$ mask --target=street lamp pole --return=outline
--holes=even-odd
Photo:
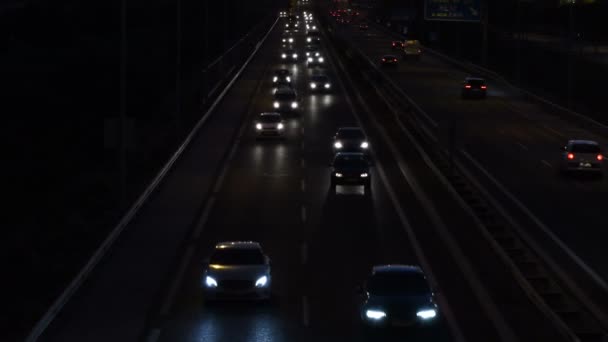
[[[121,40],[120,47],[120,80],[119,113],[120,117],[119,122],[119,144],[118,148],[119,170],[119,200],[121,207],[125,208],[127,199],[127,192],[126,188],[127,180],[127,109],[127,49],[127,0],[122,0],[120,14],[121,17],[120,22]]]
[[[573,62],[573,46],[574,24],[574,7],[576,3],[576,0],[570,0],[569,5],[569,23],[568,28],[567,61],[567,107],[572,109],[573,101],[573,82],[574,84],[573,75],[573,71],[574,67]]]
[[[175,109],[176,113],[175,115],[176,123],[175,121],[176,129],[176,138],[180,139],[179,138],[181,130],[181,60],[182,56],[181,52],[182,38],[182,15],[181,0],[177,0],[176,3],[176,61],[175,84]]]

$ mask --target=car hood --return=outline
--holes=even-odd
[[[268,275],[270,272],[270,266],[266,265],[234,265],[230,266],[217,266],[219,267],[210,266],[206,271],[206,275],[210,276],[218,280],[255,280],[264,275]]]
[[[431,300],[431,295],[399,296],[380,296],[370,295],[363,307],[364,310],[373,308],[374,309],[379,309],[385,311],[389,315],[396,315],[400,316],[405,315],[415,315],[417,311],[427,308],[434,307],[434,305]]]

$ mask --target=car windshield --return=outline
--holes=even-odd
[[[274,97],[275,97],[276,100],[295,100],[296,97],[294,93],[276,93]]]
[[[307,36],[312,37],[319,37],[320,35],[321,34],[317,31],[309,31],[307,34]]]
[[[281,116],[277,115],[261,115],[260,117],[260,121],[264,123],[277,123],[281,121]]]
[[[345,139],[349,140],[353,139],[364,139],[365,137],[362,131],[358,129],[344,129],[338,131],[337,136],[338,139]]]
[[[333,165],[338,168],[347,167],[359,168],[363,168],[368,166],[368,163],[361,154],[356,156],[339,156],[335,158]]]
[[[314,82],[327,82],[328,78],[326,76],[322,76],[320,75],[318,76],[313,76],[312,79]]]
[[[600,149],[598,145],[590,144],[573,144],[571,147],[571,152],[580,153],[600,153]]]
[[[417,295],[426,294],[430,292],[429,286],[424,278],[420,273],[400,272],[386,272],[384,273],[375,274],[370,277],[367,286],[367,290],[374,295]]]
[[[276,76],[289,76],[289,71],[284,69],[280,70],[277,70],[275,73]]]
[[[264,264],[264,257],[260,250],[256,249],[236,249],[231,248],[227,249],[219,249],[215,251],[210,260],[210,264],[229,265],[251,265]]]

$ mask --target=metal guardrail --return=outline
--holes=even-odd
[[[112,247],[121,234],[159,186],[201,128],[206,122],[227,93],[256,54],[261,46],[275,26],[279,19],[277,18],[263,37],[256,45],[253,51],[235,75],[195,126],[156,176],[114,228],[78,274],[55,301],[48,310],[32,329],[25,340],[27,342],[35,342],[44,332],[50,324],[61,311],[90,275],[102,259]]]
[[[565,277],[565,272],[554,267],[560,267],[543,252],[538,252],[540,247],[527,236],[521,234],[524,230],[511,218],[497,201],[488,197],[488,193],[460,161],[453,162],[452,157],[453,151],[439,143],[437,126],[431,118],[371,60],[357,47],[347,43],[350,50],[344,52],[352,60],[357,60],[361,64],[359,70],[371,71],[370,81],[378,80],[374,84],[382,90],[394,107],[398,108],[403,112],[397,113],[405,124],[414,128],[427,144],[426,148],[439,157],[433,160],[448,177],[451,186],[469,206],[484,228],[481,232],[494,248],[528,297],[566,338],[572,341],[605,341],[608,337],[606,330],[605,320],[587,309],[583,303],[588,302],[580,295],[580,290],[557,279]]]

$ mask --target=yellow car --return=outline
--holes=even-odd
[[[417,59],[419,59],[421,54],[422,54],[422,47],[419,41],[417,40],[407,40],[403,42],[403,51],[404,57],[413,57]]]

